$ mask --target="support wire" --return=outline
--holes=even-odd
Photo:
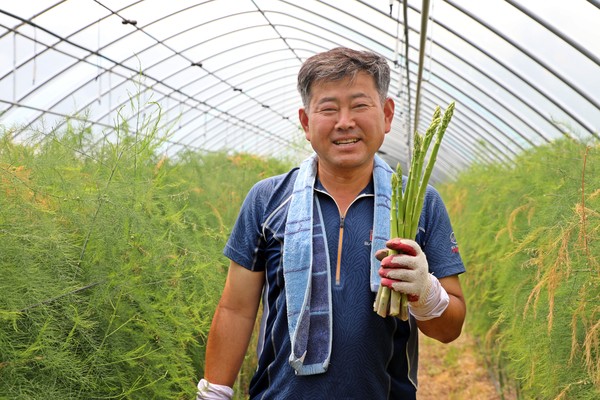
[[[420,112],[420,104],[423,69],[425,57],[425,52],[427,36],[427,25],[429,17],[429,0],[423,0],[422,4],[421,21],[420,43],[419,52],[419,58],[417,76],[416,84],[415,107],[413,131],[413,135],[415,134],[419,122]]]

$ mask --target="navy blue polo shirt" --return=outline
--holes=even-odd
[[[263,292],[263,309],[258,346],[258,366],[250,385],[250,397],[256,399],[416,399],[417,352],[417,327],[412,318],[405,322],[393,317],[382,318],[373,311],[375,295],[370,289],[370,262],[374,199],[374,190],[372,182],[361,192],[347,210],[343,220],[343,237],[339,282],[332,278],[333,339],[330,366],[324,374],[297,376],[288,362],[290,351],[290,341],[287,323],[285,287],[282,265],[282,255],[286,218],[295,179],[298,172],[297,168],[285,174],[265,179],[254,186],[248,194],[224,251],[225,256],[251,271],[265,271],[266,280]],[[459,274],[465,271],[444,205],[437,191],[430,186],[427,192],[416,239],[426,254],[431,272],[438,278]],[[331,276],[335,277],[338,253],[338,244],[342,219],[336,203],[317,180],[314,191],[321,206],[330,256]]]

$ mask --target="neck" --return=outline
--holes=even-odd
[[[318,167],[318,175],[321,183],[335,200],[338,205],[341,214],[344,215],[348,207],[356,197],[366,186],[371,180],[373,172],[373,163],[367,168],[362,168],[354,170],[334,171],[326,169],[319,162]]]

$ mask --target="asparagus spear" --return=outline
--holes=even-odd
[[[431,123],[424,136],[415,131],[414,149],[405,189],[402,193],[402,171],[399,163],[391,178],[392,193],[391,198],[390,223],[390,236],[415,239],[417,232],[418,224],[422,209],[426,190],[443,136],[454,112],[455,102],[450,102],[442,118],[440,107],[435,108]],[[388,315],[397,316],[403,320],[408,320],[408,303],[407,294],[397,292],[380,285],[374,306],[374,311],[383,318]],[[426,154],[434,136],[436,140],[424,172],[423,167]]]

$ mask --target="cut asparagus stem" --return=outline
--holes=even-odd
[[[417,230],[427,187],[445,131],[448,126],[454,112],[455,102],[450,102],[442,118],[440,107],[436,107],[432,116],[432,121],[424,136],[415,131],[413,156],[410,165],[407,182],[403,192],[402,187],[402,171],[399,163],[390,181],[392,187],[390,217],[390,238],[398,237],[416,239]],[[404,321],[408,320],[408,301],[407,294],[398,292],[380,285],[376,297],[374,308],[378,315],[385,317],[389,315],[396,316]],[[435,136],[435,141],[427,164],[423,173],[425,158],[431,143]],[[395,254],[391,250],[388,254]]]

